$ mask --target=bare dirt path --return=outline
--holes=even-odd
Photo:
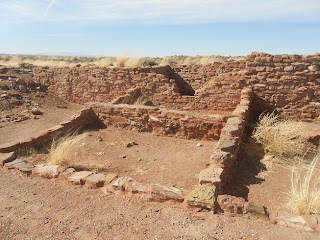
[[[23,178],[0,171],[0,239],[4,240],[21,239],[83,239],[87,240],[94,239],[217,239],[263,239],[268,240],[277,239],[308,240],[319,239],[319,235],[300,231],[289,228],[276,226],[255,220],[237,217],[232,218],[221,215],[214,215],[209,212],[196,213],[173,208],[162,204],[146,202],[140,199],[115,196],[107,196],[99,190],[89,190],[82,187],[66,185],[45,179],[35,178]]]

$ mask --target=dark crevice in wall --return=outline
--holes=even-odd
[[[169,66],[168,65],[169,73],[169,77],[170,79],[174,79],[179,89],[180,94],[183,95],[189,96],[193,96],[195,95],[195,91],[191,86],[190,84],[185,81],[182,77]]]

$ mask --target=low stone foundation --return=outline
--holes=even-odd
[[[18,139],[17,141],[6,143],[0,145],[0,153],[6,153],[14,151],[19,148],[23,148],[33,146],[37,144],[46,142],[52,140],[52,138],[60,133],[65,133],[73,131],[80,130],[94,124],[101,124],[101,122],[97,116],[91,108],[87,108],[79,111],[79,113],[73,116],[68,120],[62,122],[55,126],[48,129],[37,132],[30,136],[23,139]]]
[[[151,132],[160,136],[171,136],[188,139],[204,139],[206,140],[219,139],[221,131],[226,122],[227,116],[219,114],[205,114],[194,112],[172,110],[168,110],[164,108],[149,106],[134,105],[105,103],[91,103],[90,105],[104,123],[108,125],[141,132]]]

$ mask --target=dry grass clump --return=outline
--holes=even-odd
[[[230,56],[211,55],[209,56],[179,56],[155,57],[129,58],[122,55],[118,57],[83,57],[61,56],[36,56],[0,55],[0,64],[9,67],[19,67],[25,64],[31,64],[36,66],[59,67],[74,67],[79,64],[82,66],[94,66],[107,67],[111,66],[122,67],[144,67],[160,65],[160,66],[169,65],[206,65],[211,64],[215,62],[232,61],[238,61],[246,58],[239,56],[234,57]]]
[[[284,160],[288,159],[290,160],[295,159],[301,157],[305,154],[306,150],[306,143],[302,137],[302,122],[294,120],[290,120],[281,118],[273,113],[269,114],[261,115],[259,125],[255,130],[252,137],[256,140],[256,142],[261,144],[265,151],[265,152],[278,158]]]
[[[320,155],[316,155],[310,165],[297,168],[298,167],[292,167],[291,181],[291,185],[288,195],[289,202],[285,205],[292,213],[297,214],[303,214],[307,215],[314,214],[320,214],[320,175],[317,171],[316,166],[319,160]]]
[[[68,134],[62,137],[57,140],[53,140],[49,153],[50,154],[49,159],[49,164],[52,165],[61,165],[70,166],[71,163],[74,159],[79,149],[79,148],[83,146],[81,144],[88,134],[86,133],[79,134],[76,132],[72,134]]]

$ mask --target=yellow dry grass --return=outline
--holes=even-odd
[[[261,144],[266,153],[269,155],[268,158],[271,159],[270,155],[274,156],[273,162],[275,159],[279,162],[288,160],[290,161],[300,159],[305,154],[306,150],[306,143],[302,137],[302,122],[295,120],[285,119],[281,118],[273,113],[269,114],[261,115],[259,125],[255,130],[252,137],[256,140],[256,142]]]
[[[291,186],[288,192],[288,202],[286,206],[292,213],[297,214],[306,214],[304,215],[316,214],[316,215],[320,214],[320,177],[319,173],[316,168],[318,162],[320,158],[320,155],[316,155],[311,163],[306,167],[303,165],[299,167],[292,167],[291,182]]]
[[[49,153],[49,164],[52,165],[59,165],[70,166],[74,160],[79,149],[79,148],[83,146],[81,144],[87,136],[89,134],[85,133],[79,134],[76,132],[72,134],[68,134],[56,140],[53,140]]]
[[[24,64],[31,64],[36,66],[59,67],[74,67],[79,64],[82,66],[86,66],[90,65],[104,67],[116,66],[117,67],[139,67],[172,65],[206,65],[211,64],[215,62],[232,61],[236,61],[244,59],[244,57],[238,56],[234,57],[228,56],[213,55],[207,56],[178,56],[156,57],[130,58],[122,55],[118,57],[79,57],[65,56],[67,57],[59,56],[36,56],[0,55],[0,64],[9,67],[19,67]]]

